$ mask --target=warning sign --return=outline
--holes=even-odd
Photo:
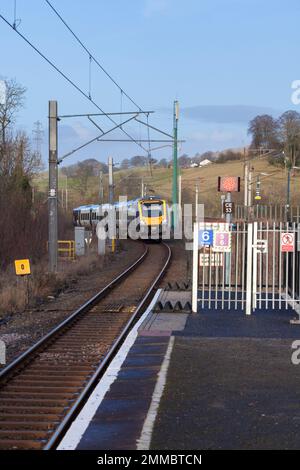
[[[21,260],[15,260],[15,269],[16,275],[21,275],[21,276],[25,275],[29,275],[31,272],[30,268],[30,264],[29,259],[25,259]]]
[[[294,233],[282,233],[281,236],[281,251],[284,252],[292,252],[294,251],[294,247],[295,241]]]
[[[227,231],[215,231],[214,234],[213,247],[213,251],[218,252],[231,252],[231,232]]]

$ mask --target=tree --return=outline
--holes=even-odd
[[[81,162],[77,162],[77,168],[75,176],[76,177],[76,181],[75,186],[77,186],[83,197],[87,191],[88,184],[89,178],[93,176],[94,172],[93,171],[93,167],[85,162],[85,161]]]
[[[251,147],[254,148],[272,149],[276,149],[280,147],[280,141],[278,132],[279,130],[279,123],[271,116],[266,114],[264,115],[259,115],[250,121],[249,125],[248,132],[252,137]]]
[[[130,165],[130,160],[126,158],[127,159],[123,159],[121,163],[121,169],[125,170],[129,169]]]
[[[288,160],[288,164],[291,166],[296,166],[300,159],[299,151],[300,147],[300,115],[298,112],[289,110],[291,111],[287,111],[281,115],[278,121],[279,130],[281,141],[282,141],[285,153],[285,156]]]
[[[95,159],[91,158],[90,158],[74,164],[64,167],[61,168],[61,173],[71,178],[76,178],[81,171],[81,170],[85,169],[86,173],[88,173],[90,177],[91,176],[98,176],[101,170],[104,174],[108,173],[108,165]]]
[[[191,158],[186,154],[182,154],[178,159],[178,163],[179,167],[186,168],[184,167],[189,167],[191,163]]]
[[[168,162],[166,158],[162,158],[157,164],[157,166],[161,167],[162,168],[167,168],[168,166]]]
[[[216,163],[224,163],[228,161],[239,160],[242,158],[242,154],[239,152],[235,152],[231,150],[229,150],[219,153],[217,160],[216,158]]]
[[[143,156],[140,156],[139,155],[132,157],[130,160],[130,165],[134,167],[146,166],[144,165],[146,165],[148,161],[147,157]]]
[[[18,111],[23,107],[24,103],[26,88],[17,83],[15,80],[9,80],[5,79],[1,81],[4,84],[3,89],[3,95],[0,101],[0,134],[1,154],[3,154],[6,141],[7,131],[15,122]]]

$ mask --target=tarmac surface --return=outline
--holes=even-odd
[[[239,310],[210,310],[206,309],[196,314],[174,313],[151,313],[144,322],[115,379],[83,434],[77,449],[118,449],[122,450],[141,449],[142,438],[154,399],[157,404],[152,427],[147,430],[151,449],[168,450],[244,449],[300,449],[300,365],[292,365],[292,341],[300,339],[300,325],[290,325],[290,319],[296,316],[292,310],[259,310],[249,317]],[[155,394],[171,340],[172,350],[167,369],[166,381],[158,400]]]
[[[291,345],[294,339],[300,339],[300,325],[290,325],[289,320],[295,315],[290,311],[259,311],[249,317],[239,311],[220,311],[206,310],[199,314],[190,315],[183,331],[173,333],[176,337],[168,372],[166,388],[162,397],[152,436],[151,449],[299,449],[300,441],[300,367],[291,363],[292,350]]]

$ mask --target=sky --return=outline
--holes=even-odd
[[[143,110],[156,111],[150,117],[150,124],[172,134],[172,108],[175,98],[180,102],[179,138],[186,141],[180,145],[180,153],[194,154],[200,152],[245,146],[250,142],[247,133],[248,121],[258,114],[267,113],[277,116],[288,108],[300,111],[300,106],[291,102],[292,82],[300,78],[300,34],[299,30],[300,0],[134,0],[50,0],[53,5],[102,65]],[[24,35],[60,69],[86,93],[106,112],[135,111],[135,107],[94,63],[91,68],[91,90],[89,90],[89,56],[79,45],[44,0],[16,0],[16,18],[17,30]],[[19,112],[17,126],[32,135],[35,121],[41,121],[44,130],[43,157],[47,161],[48,129],[48,100],[58,100],[59,115],[95,113],[100,111],[68,83],[54,70],[0,18],[0,35],[1,45],[0,77],[15,79],[27,88],[25,108]],[[87,118],[62,118],[59,123],[59,153],[60,157],[101,133]],[[116,142],[97,142],[65,159],[66,165],[89,157],[105,162],[110,154],[117,161],[139,154],[144,154],[144,150],[134,143]],[[147,130],[142,124],[129,122],[123,129],[136,139],[147,139]],[[10,23],[14,22],[14,0],[1,0],[0,12]],[[172,149],[168,146],[151,152],[155,158],[171,157]],[[95,122],[107,131],[113,124],[106,118],[97,117]],[[113,138],[128,139],[124,133],[118,131],[107,135]],[[151,129],[151,139],[166,139]],[[119,125],[120,118],[113,115],[113,120]],[[158,147],[164,144],[153,143],[151,147]],[[141,144],[147,149],[149,144]]]

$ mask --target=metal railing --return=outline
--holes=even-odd
[[[75,260],[75,241],[73,240],[58,240],[58,256],[62,259],[71,261]]]
[[[193,311],[204,309],[238,309],[245,310],[248,315],[254,310],[269,309],[287,310],[291,308],[300,314],[300,224],[283,222],[256,221],[249,223],[237,223],[233,226],[220,223],[203,223],[195,224],[194,231],[193,280]],[[223,235],[223,240],[229,240],[228,246],[222,246],[215,241]],[[207,233],[206,242],[201,233]],[[213,236],[208,234],[213,231]]]
[[[265,205],[257,204],[249,208],[243,205],[236,205],[235,210],[235,220],[246,220],[250,213],[253,220],[259,220],[279,222],[285,222],[287,218],[287,206],[280,204],[275,204]],[[300,206],[290,206],[289,211],[289,221],[296,223],[300,223]]]
[[[75,241],[73,240],[58,240],[57,243],[57,250],[59,258],[63,260],[74,261],[75,259]],[[49,243],[47,240],[47,253],[49,250]]]

